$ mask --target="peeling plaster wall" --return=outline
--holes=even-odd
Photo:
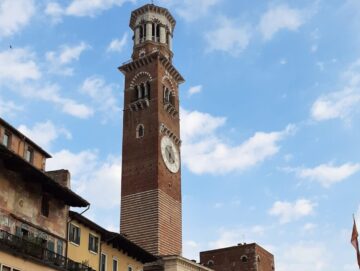
[[[0,160],[0,229],[6,229],[5,221],[7,216],[9,221],[18,221],[15,223],[27,224],[33,228],[40,228],[54,236],[66,239],[66,223],[68,215],[68,207],[62,202],[53,198],[50,194],[49,196],[49,216],[46,217],[41,214],[41,203],[43,195],[42,187],[38,184],[24,181],[20,174],[8,170],[4,168]],[[13,235],[15,232],[15,225],[11,225],[10,230]]]

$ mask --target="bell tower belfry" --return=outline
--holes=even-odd
[[[147,4],[133,11],[131,15],[130,26],[134,33],[134,42],[132,58],[129,62],[123,64],[119,69],[125,76],[123,128],[122,178],[121,195],[121,232],[131,240],[155,255],[181,255],[182,249],[181,181],[180,154],[179,98],[178,86],[185,81],[172,64],[172,40],[174,28],[176,22],[167,9],[151,4]]]

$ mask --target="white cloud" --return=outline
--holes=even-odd
[[[343,181],[356,173],[360,170],[360,164],[347,163],[339,166],[335,166],[331,164],[322,164],[316,167],[312,168],[307,168],[295,169],[296,173],[300,178],[307,179],[318,182],[325,187],[329,187],[334,184]]]
[[[23,97],[30,99],[35,99],[50,102],[60,107],[63,112],[79,118],[89,118],[93,113],[93,109],[83,104],[79,103],[72,99],[66,98],[61,95],[60,87],[56,84],[41,82],[42,73],[38,65],[35,60],[35,54],[27,49],[21,48],[14,49],[0,52],[0,86],[5,86]],[[63,63],[67,63],[76,57],[76,54],[68,53],[61,57]]]
[[[213,30],[206,33],[205,37],[207,44],[206,52],[218,51],[222,51],[230,54],[234,56],[239,55],[242,51],[246,49],[249,44],[251,36],[251,31],[247,26],[235,21],[234,21],[224,17],[218,19],[217,23],[217,27]]]
[[[216,6],[222,0],[160,0],[160,5],[164,5],[165,6],[170,7],[175,10],[178,15],[186,21],[188,22],[192,22],[202,17],[207,15],[212,7]]]
[[[85,50],[90,47],[84,42],[82,42],[74,46],[64,45],[60,46],[60,48],[58,52],[51,51],[47,52],[45,56],[47,61],[49,62],[49,71],[53,73],[71,76],[74,73],[73,68],[66,66],[72,62],[79,60],[80,56]]]
[[[72,116],[84,119],[89,118],[94,113],[92,108],[68,98],[64,98],[60,93],[60,87],[55,84],[46,85],[44,86],[28,85],[22,84],[24,85],[19,86],[18,93],[27,98],[37,99],[45,101],[50,102],[60,107],[63,112]]]
[[[35,61],[35,55],[27,49],[18,48],[16,49],[12,49],[5,51],[0,52],[0,83],[19,82],[23,82],[27,80],[38,80],[41,76],[41,72],[38,66]]]
[[[23,107],[16,104],[15,102],[11,101],[4,101],[0,96],[0,116],[4,117],[5,116],[12,116],[16,114],[18,112],[23,110]]]
[[[208,136],[212,134],[216,129],[224,125],[227,119],[223,117],[214,117],[209,114],[196,111],[188,111],[182,108],[180,114],[181,112],[181,136],[184,142],[190,142],[196,138],[201,135]]]
[[[330,251],[324,245],[320,243],[310,242],[297,242],[299,243],[292,244],[281,249],[281,253],[277,254],[276,270],[281,271],[302,271],[307,270],[318,271],[322,271],[329,270],[328,262],[329,264],[332,256]]]
[[[2,0],[0,3],[0,37],[10,36],[18,32],[22,28],[28,24],[31,18],[35,12],[35,5],[33,0]]]
[[[114,89],[119,87],[116,85],[110,84],[106,84],[103,78],[96,76],[92,76],[85,79],[80,89],[80,92],[87,95],[91,98],[97,109],[103,113],[106,118],[111,117],[116,115],[120,115],[119,113],[121,110],[118,104],[118,99],[114,93]]]
[[[300,199],[294,202],[280,201],[276,201],[273,205],[269,212],[270,215],[278,217],[281,224],[283,224],[291,222],[310,215],[313,214],[316,203],[306,199]]]
[[[62,16],[64,15],[80,17],[88,16],[89,17],[94,17],[106,10],[110,9],[115,6],[121,7],[125,2],[131,2],[135,4],[136,0],[73,0],[65,7],[60,6],[58,2],[54,1],[48,3],[45,10],[46,14],[53,17],[56,21],[60,21]]]
[[[108,52],[121,52],[127,43],[128,37],[128,33],[124,33],[121,39],[113,39],[108,46],[107,49]]]
[[[262,16],[259,23],[258,28],[262,35],[265,40],[270,40],[278,32],[284,29],[288,30],[293,31],[297,30],[305,21],[305,16],[301,10],[289,8],[288,6],[284,5],[280,5],[278,6],[269,8]]]
[[[60,136],[62,135],[66,137],[67,139],[71,139],[72,136],[70,132],[64,128],[53,124],[51,121],[45,121],[47,122],[37,123],[31,128],[30,128],[25,125],[19,125],[18,130],[24,134],[40,146],[45,149],[50,149],[51,147],[51,143],[55,140]]]
[[[333,92],[323,95],[316,99],[311,108],[311,115],[313,119],[317,121],[321,121],[339,118],[348,121],[351,117],[352,113],[357,111],[360,103],[360,59],[359,59],[350,65],[343,75],[344,86],[341,90]]]
[[[218,231],[219,237],[215,240],[208,243],[208,249],[217,249],[236,245],[240,242],[251,243],[255,240],[259,243],[259,237],[265,233],[266,229],[264,226],[258,225],[248,227],[228,228],[220,228]]]
[[[53,154],[53,159],[48,159],[47,170],[64,169],[68,169],[71,173],[74,190],[90,202],[97,209],[109,209],[120,205],[121,163],[121,159],[118,157],[108,157],[104,162],[99,156],[97,151],[91,150],[87,150],[77,153],[73,153],[68,150],[63,150]]]
[[[321,121],[339,118],[342,119],[346,119],[351,113],[354,109],[354,107],[360,103],[360,93],[349,88],[342,91],[336,92],[331,93],[320,97],[316,100],[312,106],[311,110],[311,114],[314,120]]]
[[[45,14],[50,16],[51,17],[52,17],[53,22],[56,23],[61,22],[61,18],[63,14],[64,11],[62,7],[61,7],[59,3],[55,2],[49,2],[46,7],[44,13],[45,11]]]
[[[190,88],[188,91],[188,95],[189,97],[195,94],[202,92],[203,87],[202,85],[199,85],[191,87]]]
[[[303,227],[303,231],[308,232],[313,232],[317,227],[317,225],[313,223],[306,223]]]
[[[193,260],[193,259],[198,261],[199,254],[200,248],[201,250],[201,245],[195,241],[191,240],[185,240],[183,246],[183,253],[186,258],[189,259]]]
[[[215,174],[222,174],[234,171],[243,171],[260,163],[276,154],[279,150],[278,142],[282,140],[288,135],[294,131],[294,127],[290,124],[284,131],[266,133],[264,132],[258,132],[245,141],[238,145],[230,146],[216,135],[216,130],[225,124],[226,119],[222,118],[214,117],[208,114],[195,111],[191,112],[181,109],[181,135],[183,140],[182,151],[182,158],[183,164],[187,166],[189,170],[197,174],[202,174],[206,173]]]

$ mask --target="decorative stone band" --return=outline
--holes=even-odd
[[[170,103],[166,103],[164,106],[165,111],[169,113],[171,116],[172,117],[174,118],[178,116],[179,114],[175,107]]]
[[[130,111],[137,111],[142,110],[148,107],[149,107],[150,103],[148,98],[143,98],[145,99],[140,99],[136,101],[131,103],[130,105],[129,103],[129,107]]]
[[[161,123],[160,126],[159,131],[160,133],[168,136],[179,146],[181,146],[182,141],[175,135],[175,133],[170,130],[165,124]]]

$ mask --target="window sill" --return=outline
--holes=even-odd
[[[69,243],[77,247],[81,246],[80,245],[80,244],[75,243],[71,241],[69,241]]]
[[[99,253],[91,250],[89,250],[90,253],[96,255]]]

